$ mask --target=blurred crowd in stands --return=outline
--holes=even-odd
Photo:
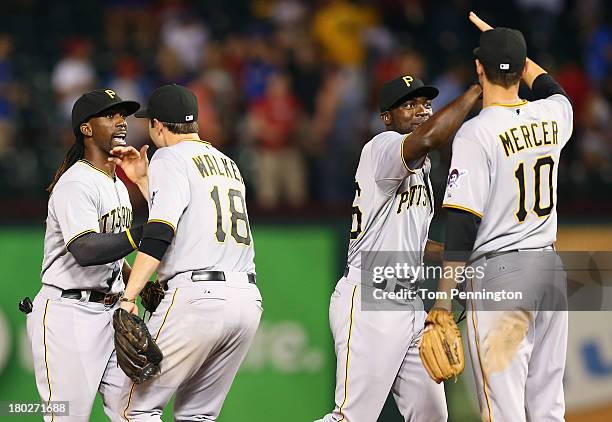
[[[46,1],[24,0],[3,2],[0,32],[0,201],[20,199],[44,202],[46,185],[73,139],[69,124],[71,105],[85,91],[101,87],[113,89],[125,99],[135,99],[144,104],[152,89],[167,82],[185,84],[197,94],[200,106],[200,135],[235,159],[244,173],[252,206],[257,209],[304,210],[349,205],[354,194],[353,176],[362,145],[384,128],[379,119],[377,92],[385,80],[407,73],[439,87],[441,94],[434,102],[434,111],[451,101],[475,80],[472,50],[477,44],[479,34],[466,17],[472,9],[493,25],[521,28],[527,39],[529,55],[555,75],[573,100],[575,117],[574,135],[563,154],[559,174],[560,206],[579,212],[597,211],[602,202],[612,203],[612,26],[610,4],[604,0],[514,0],[503,2],[455,0],[244,0],[116,0]],[[443,194],[451,148],[431,154],[436,197]],[[137,147],[148,141],[146,120],[129,119],[129,143]],[[521,96],[529,99],[528,89]]]

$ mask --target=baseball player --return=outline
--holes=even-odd
[[[255,283],[254,246],[247,213],[244,181],[238,168],[232,160],[198,136],[198,110],[196,96],[180,85],[166,85],[153,91],[146,110],[139,111],[136,116],[150,119],[149,134],[158,148],[151,161],[148,180],[138,180],[141,190],[148,191],[149,216],[121,306],[128,311],[138,313],[134,300],[155,270],[167,290],[165,297],[149,321],[148,327],[163,354],[160,375],[139,385],[126,380],[121,395],[121,416],[127,421],[152,420],[161,421],[162,410],[174,394],[174,416],[176,420],[216,420],[238,369],[248,350],[257,329],[262,311],[260,293]],[[115,151],[122,158],[114,160],[124,168],[129,168],[139,157],[123,147]]]
[[[372,293],[373,285],[362,280],[362,271],[369,271],[361,255],[369,251],[403,251],[410,255],[408,265],[419,267],[424,255],[440,246],[428,240],[428,230],[433,215],[432,192],[429,176],[431,165],[426,153],[447,143],[480,96],[481,90],[477,84],[433,116],[431,100],[437,96],[438,90],[409,75],[405,75],[384,84],[380,94],[381,118],[388,130],[377,135],[363,147],[355,178],[356,192],[353,208],[353,221],[346,269],[331,297],[329,313],[337,360],[335,400],[335,409],[319,421],[373,422],[377,420],[388,394],[392,391],[405,421],[445,421],[447,417],[444,389],[429,378],[419,359],[418,346],[426,315],[420,298],[397,305],[394,310],[362,311],[362,295]]]
[[[122,258],[135,249],[143,228],[130,229],[132,218],[132,210],[126,186],[115,176],[115,164],[106,161],[113,147],[125,145],[127,133],[126,117],[139,109],[139,104],[133,101],[123,101],[113,90],[88,91],[75,102],[72,112],[72,126],[76,138],[48,189],[50,193],[41,277],[42,287],[33,302],[33,309],[27,316],[27,334],[31,344],[37,388],[43,402],[67,401],[69,406],[63,416],[52,412],[43,418],[48,421],[88,421],[95,395],[99,391],[103,399],[105,412],[111,420],[118,421],[120,416],[113,411],[123,380],[123,375],[117,366],[113,340],[112,315],[124,286],[122,274],[129,274],[129,266]],[[146,175],[146,168],[140,167],[141,176]]]
[[[571,104],[561,86],[539,66],[527,58],[525,40],[519,31],[503,28],[493,29],[471,12],[470,20],[482,31],[479,48],[475,50],[476,70],[483,88],[483,109],[478,116],[465,123],[455,136],[449,181],[442,205],[448,210],[445,265],[459,269],[469,259],[472,267],[484,269],[484,276],[472,279],[466,287],[469,293],[485,290],[535,292],[523,301],[500,304],[496,313],[488,304],[468,300],[468,340],[482,417],[485,421],[564,421],[563,377],[567,339],[567,313],[546,306],[555,290],[547,286],[564,286],[565,278],[560,261],[553,249],[557,226],[556,203],[557,172],[561,150],[571,136],[573,124]],[[435,307],[450,310],[450,292],[456,285],[451,276],[442,280],[439,289],[447,297],[436,302]],[[520,99],[518,93],[521,77],[537,100],[530,102]]]

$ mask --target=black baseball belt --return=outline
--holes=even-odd
[[[191,277],[193,282],[208,281],[226,281],[226,277],[225,272],[221,271],[198,270],[193,272]],[[256,278],[255,274],[248,273],[247,276],[248,282],[252,284],[256,284]]]
[[[91,290],[89,294],[89,302],[101,303],[107,306],[112,306],[118,301],[120,297],[120,293],[116,293],[112,294],[101,292],[102,291]],[[61,297],[65,298],[81,300],[82,296],[82,290],[74,289],[62,290]]]

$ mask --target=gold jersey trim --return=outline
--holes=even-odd
[[[209,141],[194,139],[187,139],[182,141],[195,142],[202,143],[208,145],[212,145]]]
[[[66,244],[66,249],[68,249],[69,245],[74,241],[80,237],[86,234],[91,233],[95,233],[96,231],[97,230],[89,229],[88,229],[77,234],[70,239]]]
[[[343,407],[345,406],[348,396],[348,385],[349,369],[350,347],[350,343],[351,339],[354,316],[354,310],[355,294],[358,286],[354,286],[352,294],[350,316],[350,320],[348,336],[347,342],[346,365],[345,369],[344,390],[344,398],[339,410],[342,417],[339,421],[340,422],[345,420],[345,416],[343,412]]]
[[[131,234],[130,229],[128,229],[126,230],[126,234],[128,238],[128,239],[134,250],[136,250],[138,249],[136,244]]]
[[[528,104],[529,101],[525,100],[522,100],[516,103],[496,103],[488,105],[487,107],[494,106],[507,107],[511,108],[515,107],[519,107]]]
[[[483,215],[476,211],[470,208],[458,205],[450,204],[444,204],[443,203],[442,208],[448,208],[457,209],[461,210],[466,211],[482,219]]]
[[[168,308],[164,316],[163,320],[157,333],[154,340],[157,341],[160,335],[170,311],[175,303],[175,299],[179,289],[177,288],[174,293],[172,299],[171,303]],[[128,401],[126,407],[123,412],[123,417],[126,421],[131,422],[127,415],[127,412],[130,406],[133,393],[137,383],[132,383],[132,384],[128,398]]]
[[[44,355],[45,365],[48,385],[49,391],[49,397],[47,402],[50,403],[52,398],[52,392],[51,387],[50,374],[48,362],[48,352],[46,340],[46,319],[48,310],[48,306],[50,301],[48,298],[45,305],[45,309],[43,317],[43,335]],[[54,412],[51,412],[51,421],[54,422]]]
[[[490,403],[490,399],[488,393],[487,382],[487,378],[484,369],[482,365],[482,360],[480,350],[480,345],[478,337],[477,325],[476,318],[476,312],[474,306],[473,299],[472,302],[472,321],[474,332],[474,336],[475,344],[477,352],[478,364],[480,367],[481,374],[483,382],[483,387],[488,413],[488,422],[493,422],[493,417]]]
[[[173,231],[176,235],[176,230],[175,226],[171,223],[165,220],[159,219],[150,219],[152,220],[148,220],[147,224],[148,223],[156,222],[165,224],[169,226]]]
[[[100,169],[87,160],[86,159],[82,159],[77,161],[78,162],[85,164],[91,168],[103,174],[114,182],[115,182],[115,179],[106,172],[104,170]]]
[[[400,155],[403,163],[405,167],[410,173],[414,174],[417,172],[416,171],[410,168],[406,162],[403,153],[403,149],[404,143],[412,133],[412,132],[408,134],[402,139],[400,146]]]

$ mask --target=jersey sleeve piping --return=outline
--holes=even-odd
[[[523,106],[529,103],[529,101],[527,100],[522,100],[516,103],[501,103],[491,104],[487,107],[496,106],[511,108]]]
[[[148,220],[147,223],[155,223],[153,222],[162,223],[168,225],[172,230],[175,235],[176,233],[176,229],[174,225],[172,223],[165,220],[159,219],[150,219],[152,220]]]
[[[134,250],[137,250],[138,248],[132,236],[129,227],[126,231],[126,234],[129,241]]]
[[[410,174],[414,174],[417,172],[416,171],[410,168],[406,162],[403,153],[403,149],[404,143],[407,139],[412,133],[412,132],[408,134],[402,139],[402,140],[400,144],[400,156],[403,163],[408,172],[412,173]]]
[[[66,249],[68,249],[69,245],[77,239],[82,236],[86,234],[93,233],[97,232],[96,231],[92,229],[88,229],[77,234],[70,239],[66,244]]]
[[[450,204],[444,204],[443,203],[442,208],[451,208],[466,211],[482,219],[483,216],[484,215],[472,209],[460,205]]]

